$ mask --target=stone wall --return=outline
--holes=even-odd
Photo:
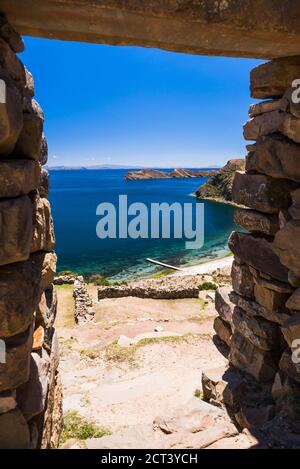
[[[229,362],[236,369],[242,371],[247,379],[260,386],[264,392],[259,396],[264,400],[269,392],[268,404],[277,406],[280,399],[300,394],[300,362],[300,353],[295,350],[300,346],[300,164],[300,104],[293,103],[291,83],[295,79],[300,78],[300,56],[271,61],[254,69],[251,74],[251,97],[268,100],[251,106],[249,112],[250,120],[244,125],[244,137],[256,142],[247,146],[246,171],[236,173],[233,185],[233,201],[246,207],[235,209],[234,218],[236,223],[246,231],[232,233],[229,240],[229,246],[234,255],[232,271],[232,289],[220,289],[216,295],[216,305],[219,315],[215,329],[218,335],[229,347]],[[250,426],[244,411],[244,426]],[[255,407],[262,404],[258,397]],[[266,420],[271,414],[265,414]]]
[[[0,371],[0,448],[44,448],[57,446],[62,422],[62,396],[58,370],[58,346],[54,324],[57,302],[55,291],[52,283],[56,268],[56,256],[53,250],[55,241],[50,205],[47,197],[49,189],[49,174],[42,166],[47,162],[47,143],[43,133],[44,113],[34,98],[34,83],[32,75],[23,65],[16,54],[24,50],[23,41],[7,22],[4,16],[0,14],[0,77],[1,81],[0,124],[0,337],[1,356]]]

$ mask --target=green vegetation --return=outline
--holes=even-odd
[[[105,427],[101,427],[97,426],[94,422],[89,422],[85,419],[76,411],[69,411],[64,419],[64,425],[62,433],[60,440],[60,445],[64,444],[67,440],[71,438],[75,438],[81,440],[85,440],[91,438],[100,438],[111,434],[110,430]]]
[[[166,276],[172,273],[174,273],[174,270],[170,268],[164,268],[163,270],[157,273],[152,275],[150,278],[156,279],[157,278],[161,278]]]
[[[212,337],[208,334],[198,334],[188,333],[180,336],[169,336],[153,338],[146,338],[141,340],[135,344],[127,347],[122,347],[115,341],[105,347],[104,352],[104,359],[108,362],[128,363],[131,366],[137,366],[135,355],[139,348],[147,346],[160,343],[175,344],[186,342],[187,343],[191,340],[198,338],[205,339]]]
[[[62,346],[61,349],[61,355],[62,357],[66,356],[71,352],[74,345],[76,344],[77,340],[77,339],[72,337],[63,341],[61,341]]]
[[[194,397],[202,399],[203,397],[203,391],[197,388],[194,392]]]
[[[89,282],[94,284],[96,286],[108,286],[111,284],[108,279],[104,276],[99,274],[94,274],[89,277]]]
[[[58,276],[78,276],[79,274],[70,270],[64,270],[60,272],[59,271]]]
[[[101,352],[101,350],[97,349],[83,349],[81,350],[80,351],[80,357],[84,359],[84,358],[88,358],[92,360],[98,358]]]
[[[215,283],[211,282],[204,282],[203,284],[199,285],[199,290],[202,291],[211,290],[209,291],[213,290],[217,290],[218,286]]]

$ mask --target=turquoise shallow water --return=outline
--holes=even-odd
[[[56,249],[58,256],[58,271],[70,270],[83,274],[99,273],[117,279],[153,274],[160,271],[160,268],[148,263],[145,259],[149,257],[174,265],[195,264],[210,259],[223,256],[228,252],[227,239],[230,233],[235,227],[233,220],[233,207],[205,201],[205,244],[200,250],[185,250],[185,240],[179,239],[99,239],[96,235],[96,225],[99,219],[96,213],[96,206],[102,202],[111,202],[118,206],[118,196],[125,193],[128,197],[128,203],[143,202],[149,207],[152,202],[184,203],[188,202],[196,204],[200,201],[191,195],[207,179],[176,179],[133,181],[126,182],[124,178],[125,170],[69,170],[65,171],[51,170],[51,194],[50,198],[55,225],[57,242]]]

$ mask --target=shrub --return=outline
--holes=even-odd
[[[93,274],[95,275],[91,275],[89,279],[90,283],[92,283],[96,286],[109,286],[110,284],[109,280],[104,276],[99,274]]]
[[[198,287],[200,291],[209,290],[216,290],[218,287],[215,283],[211,282],[205,282],[202,284],[198,286],[200,287]]]
[[[78,276],[78,273],[74,272],[70,270],[65,270],[60,272],[59,272],[58,276]]]
[[[111,434],[109,430],[104,427],[100,427],[94,424],[94,422],[89,422],[79,415],[78,411],[69,411],[64,419],[64,425],[62,434],[60,440],[61,444],[65,443],[68,439],[72,438],[76,438],[80,440],[85,440],[91,438],[100,438]]]

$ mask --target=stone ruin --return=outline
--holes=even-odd
[[[0,78],[5,84],[3,99],[0,104],[0,231],[1,235],[0,252],[0,338],[5,350],[5,363],[0,363],[0,448],[45,448],[57,446],[62,424],[62,392],[58,369],[59,359],[57,337],[54,326],[57,304],[56,294],[52,283],[56,269],[56,256],[53,250],[55,241],[50,203],[47,198],[49,190],[49,174],[43,167],[47,161],[47,141],[43,134],[44,114],[38,103],[34,99],[34,83],[32,75],[23,65],[16,54],[23,51],[24,45],[20,37],[7,22],[4,16],[0,16]]]
[[[95,313],[93,306],[93,302],[91,297],[88,292],[86,285],[82,276],[77,276],[74,282],[73,292],[73,296],[75,304],[75,311],[74,315],[76,324],[81,325],[85,324],[89,322],[93,321]]]
[[[216,332],[228,346],[230,368],[202,376],[205,399],[220,405],[224,405],[241,428],[259,429],[264,437],[273,430],[273,442],[278,445],[289,434],[289,445],[299,444],[299,428],[282,422],[282,412],[291,413],[290,407],[281,405],[287,395],[295,400],[299,394],[300,366],[293,358],[293,344],[300,336],[300,164],[300,108],[292,99],[291,83],[300,77],[299,39],[300,23],[298,2],[282,1],[279,7],[270,0],[217,1],[189,2],[109,0],[96,2],[87,0],[75,7],[71,1],[1,0],[1,10],[8,16],[0,16],[0,83],[5,83],[5,101],[2,87],[0,97],[0,234],[0,346],[6,349],[6,363],[0,363],[0,448],[47,448],[57,446],[62,425],[62,395],[58,369],[58,347],[54,323],[56,312],[56,294],[52,283],[56,268],[53,226],[48,199],[49,177],[43,166],[47,161],[47,143],[43,133],[44,114],[34,97],[34,81],[17,56],[25,47],[18,33],[51,38],[117,44],[134,44],[190,53],[275,59],[254,69],[251,75],[251,94],[253,98],[269,100],[250,107],[250,120],[245,126],[244,137],[257,143],[249,145],[245,172],[237,173],[232,193],[236,202],[246,207],[235,210],[235,222],[250,232],[233,232],[228,243],[235,257],[232,272],[232,289],[217,291],[216,304],[219,315],[215,322]],[[262,10],[273,14],[262,15]]]
[[[226,404],[238,423],[243,428],[259,427],[278,429],[278,435],[268,435],[272,445],[280,445],[286,441],[288,446],[300,445],[300,428],[278,428],[279,423],[276,417],[289,402],[289,417],[296,419],[300,401],[300,191],[300,104],[293,103],[291,83],[300,75],[300,56],[271,61],[252,70],[251,77],[251,97],[268,100],[251,106],[249,110],[250,120],[244,125],[244,138],[257,141],[247,146],[246,171],[236,173],[233,185],[233,200],[246,208],[235,208],[234,221],[248,232],[233,232],[229,239],[229,246],[234,255],[232,270],[232,288],[222,287],[216,293],[216,308],[219,314],[214,323],[216,334],[229,349],[229,370],[206,372],[203,378],[207,400],[217,400]],[[268,421],[273,423],[269,428]]]

